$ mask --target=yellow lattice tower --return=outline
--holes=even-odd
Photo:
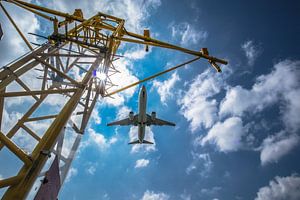
[[[217,63],[228,64],[223,60],[210,56],[206,48],[196,51],[190,50],[151,38],[149,30],[145,30],[143,35],[130,32],[125,29],[125,20],[99,12],[89,19],[85,19],[81,10],[77,8],[73,14],[64,13],[18,0],[10,0],[6,1],[50,21],[53,25],[53,33],[46,37],[47,42],[36,48],[32,47],[2,4],[3,0],[0,0],[0,6],[29,48],[30,52],[4,67],[0,72],[0,151],[4,146],[17,157],[22,163],[17,174],[0,181],[0,188],[7,188],[3,200],[20,199],[25,199],[38,177],[43,177],[43,184],[47,185],[47,181],[54,181],[57,187],[49,186],[51,192],[43,195],[49,195],[49,199],[56,199],[60,188],[64,181],[81,139],[96,103],[100,96],[106,97],[190,63],[201,58],[207,59],[218,72],[222,72]],[[118,58],[117,51],[121,42],[144,44],[147,51],[150,46],[154,46],[171,49],[194,55],[195,58],[186,62],[124,87],[115,91],[111,91],[113,84],[109,77],[118,72],[112,62]],[[30,98],[31,105],[10,129],[4,134],[1,124],[4,117],[5,101],[17,97],[26,97]],[[26,137],[32,137],[36,142],[33,148],[27,152],[14,141],[14,137],[21,132],[25,133]],[[51,108],[47,99],[56,98],[62,98],[64,102],[56,113],[50,114]],[[50,120],[49,125],[41,134],[29,123],[38,123],[44,120]],[[74,139],[69,147],[69,152],[66,156],[62,151],[67,131]],[[27,76],[34,71],[38,78],[34,85],[29,85],[21,78]],[[20,91],[9,91],[10,85],[18,85]],[[49,114],[37,115],[39,109],[48,110]],[[105,74],[105,79],[99,79],[95,74]],[[55,159],[49,159],[49,155],[54,155]],[[36,199],[41,198],[37,194]],[[47,161],[51,164],[45,165]]]

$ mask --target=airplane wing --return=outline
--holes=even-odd
[[[166,125],[170,126],[174,126],[177,125],[171,122],[166,121],[158,118],[152,119],[152,118],[148,113],[147,116],[147,125],[156,125],[161,126]]]
[[[123,119],[118,121],[112,122],[107,124],[107,126],[111,126],[118,125],[122,126],[129,125],[137,125],[137,115],[135,115],[133,119],[134,120],[130,120],[130,118]]]

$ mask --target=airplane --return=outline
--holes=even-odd
[[[154,125],[163,126],[161,125],[175,126],[175,124],[171,122],[165,121],[156,117],[156,112],[152,112],[151,115],[150,115],[146,113],[147,95],[146,89],[144,85],[143,85],[140,91],[139,98],[139,113],[135,115],[132,111],[129,113],[129,117],[128,118],[117,121],[110,123],[107,124],[107,126],[111,126],[118,125],[122,126],[129,125],[138,126],[138,140],[127,143],[130,144],[152,144],[154,143],[149,141],[145,140],[144,141],[145,133],[145,127],[147,126]]]

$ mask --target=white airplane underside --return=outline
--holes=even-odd
[[[145,127],[148,126],[152,125],[161,126],[166,125],[171,126],[175,126],[175,124],[174,123],[163,120],[156,117],[156,113],[152,111],[151,115],[147,114],[146,111],[147,97],[146,90],[145,86],[143,86],[140,92],[139,99],[139,113],[135,115],[134,114],[133,112],[130,112],[128,118],[117,121],[107,124],[107,126],[112,126],[116,125],[125,126],[131,125],[132,126],[138,126],[138,140],[127,143],[130,144],[153,144],[152,142],[145,140],[144,141],[145,133]]]

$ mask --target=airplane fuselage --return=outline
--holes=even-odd
[[[145,130],[147,118],[146,111],[147,98],[147,94],[145,86],[143,86],[140,92],[139,97],[139,107],[138,124],[138,138],[140,143],[144,143],[143,142],[145,135]]]
[[[135,116],[133,111],[130,112],[128,118],[122,119],[118,121],[112,122],[107,124],[108,126],[121,125],[119,126],[129,125],[138,126],[138,139],[130,142],[127,144],[155,144],[152,142],[144,139],[145,137],[145,132],[146,126],[154,125],[159,126],[167,125],[170,126],[175,126],[175,124],[174,123],[163,120],[156,117],[156,112],[152,112],[151,115],[146,113],[147,99],[147,92],[145,87],[144,85],[141,89],[139,95],[138,112]]]

